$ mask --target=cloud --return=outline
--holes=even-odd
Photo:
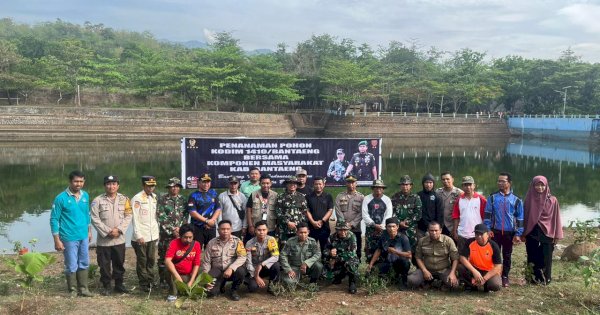
[[[215,42],[216,38],[216,32],[205,28],[203,30],[203,34],[205,39],[207,43],[212,44]]]
[[[559,10],[557,14],[565,16],[571,23],[580,27],[586,32],[591,33],[600,34],[600,5],[586,4],[576,4],[570,5]]]

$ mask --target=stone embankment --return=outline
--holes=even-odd
[[[207,112],[160,109],[118,109],[96,108],[8,106],[0,108],[0,140],[7,141],[98,141],[138,139],[168,140],[194,136],[209,137],[295,137],[295,131],[289,118],[284,115],[222,112]]]

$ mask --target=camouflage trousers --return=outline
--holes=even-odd
[[[358,266],[359,268],[359,263],[358,258],[354,257],[349,259],[348,261],[336,261],[333,266],[329,262],[325,263],[326,275],[327,280],[332,281],[336,279],[341,280],[347,275],[357,279],[359,275]]]
[[[416,250],[416,246],[418,239],[417,231],[416,227],[410,227],[407,229],[400,229],[399,232],[404,233],[407,237],[409,241],[411,248],[411,249]]]
[[[167,251],[171,241],[175,239],[175,237],[161,231],[159,234],[159,239],[157,247],[158,255],[159,257],[157,265],[158,265],[159,278],[161,283],[169,283],[169,271],[167,270],[164,262]]]
[[[365,248],[366,262],[369,264],[374,254],[377,249],[379,241],[383,235],[383,231],[377,232],[377,231],[374,227],[368,226],[367,228],[366,226],[365,237]]]

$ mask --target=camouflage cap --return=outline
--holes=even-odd
[[[166,188],[174,187],[178,186],[177,187],[183,188],[183,187],[179,178],[177,177],[174,177],[170,178],[167,185],[166,184]]]
[[[400,181],[399,183],[400,185],[405,184],[413,184],[412,178],[408,175],[404,175],[400,177]]]
[[[474,183],[474,178],[471,176],[464,176],[462,179],[462,184],[474,184],[475,182]]]
[[[299,182],[296,176],[291,176],[289,177],[284,180],[284,184],[292,183],[299,184]]]
[[[350,229],[346,223],[345,220],[341,219],[339,220],[337,220],[335,227],[336,230],[348,230]]]

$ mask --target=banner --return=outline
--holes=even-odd
[[[262,174],[269,174],[272,178],[273,186],[281,187],[285,178],[296,174],[297,169],[302,168],[308,171],[308,184],[312,185],[312,179],[317,176],[326,178],[326,186],[345,186],[344,178],[346,174],[352,174],[357,177],[359,185],[366,186],[371,185],[373,180],[379,178],[381,173],[381,138],[363,139],[332,139],[328,138],[308,139],[295,138],[289,139],[260,139],[242,138],[236,139],[200,138],[183,138],[181,142],[182,158],[182,177],[186,189],[196,189],[198,178],[202,173],[209,173],[212,179],[212,187],[221,188],[227,187],[227,178],[233,175],[237,176],[243,180],[247,180],[249,170],[254,167],[258,168]]]

